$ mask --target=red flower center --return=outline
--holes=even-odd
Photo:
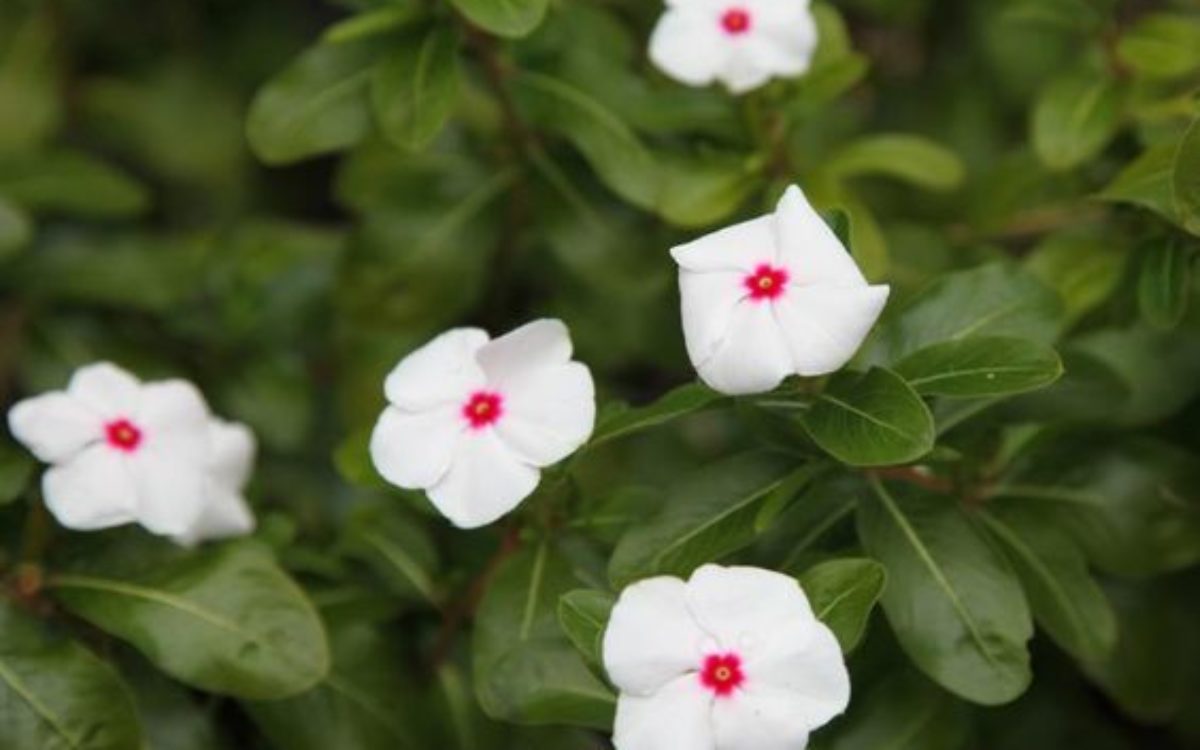
[[[778,299],[784,292],[789,279],[789,275],[786,269],[772,266],[768,264],[760,264],[752,274],[746,276],[743,283],[749,292],[751,299],[758,301]]]
[[[740,657],[734,652],[724,654],[712,654],[705,657],[700,675],[701,683],[719,697],[728,697],[745,682],[745,677],[742,670]]]
[[[107,443],[118,450],[131,453],[137,449],[142,441],[143,435],[141,429],[127,419],[121,418],[108,423],[105,427]]]
[[[478,391],[471,395],[461,412],[473,430],[482,429],[493,424],[499,420],[503,414],[503,398],[499,393],[488,391]]]
[[[737,7],[733,7],[726,10],[721,17],[720,21],[722,27],[727,34],[732,35],[740,35],[750,30],[751,24],[751,16],[749,12],[743,8]]]

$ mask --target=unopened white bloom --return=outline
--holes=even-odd
[[[187,542],[248,531],[254,522],[238,492],[249,474],[254,442],[247,429],[214,420],[200,392],[190,383],[180,380],[144,383],[113,364],[99,363],[77,369],[65,390],[47,393],[17,403],[7,415],[11,433],[41,460],[51,465],[42,479],[45,505],[63,526],[78,530],[95,530],[136,522],[153,532]]]
[[[808,70],[818,42],[817,27],[807,0],[667,0],[667,9],[653,32],[650,44],[650,58],[661,70],[682,83],[694,86],[704,86],[720,80],[734,93],[742,93],[761,86],[774,77],[796,77]]]
[[[689,357],[704,381],[717,391],[734,395],[767,392],[789,375],[818,376],[838,370],[854,355],[887,303],[889,286],[868,284],[847,250],[806,200],[799,187],[788,188],[774,214],[760,217],[719,231],[670,251],[679,266],[683,325]]]
[[[794,579],[765,569],[707,565],[695,571],[687,582],[670,576],[647,579],[625,588],[614,608],[603,641],[603,660],[611,682],[620,690],[613,742],[619,750],[804,750],[810,733],[844,711],[850,698],[850,680],[838,642],[830,630],[815,618],[805,594]]]
[[[385,380],[385,392],[389,403],[374,429],[369,450],[376,468],[388,481],[403,488],[424,490],[435,507],[458,527],[472,528],[491,523],[514,508],[537,487],[541,468],[556,463],[578,449],[591,435],[595,418],[594,382],[587,367],[571,360],[572,346],[566,326],[558,320],[537,320],[492,341],[484,330],[469,328],[450,330],[403,359]]]

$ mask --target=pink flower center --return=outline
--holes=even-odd
[[[471,395],[461,411],[463,415],[473,429],[479,430],[494,424],[503,416],[503,397],[498,393],[490,391],[477,391]]]
[[[727,34],[737,36],[745,33],[750,30],[752,19],[750,13],[742,7],[731,7],[725,11],[721,17],[720,22],[722,27]]]
[[[129,453],[134,452],[142,442],[143,436],[141,429],[127,419],[121,418],[108,423],[105,427],[107,441],[109,445],[119,450]]]
[[[712,654],[705,657],[700,674],[700,678],[702,685],[710,690],[718,697],[728,697],[745,682],[745,678],[742,668],[741,658],[734,652],[723,654]]]
[[[789,275],[786,269],[772,266],[768,264],[760,264],[753,273],[745,277],[743,283],[749,292],[751,299],[758,301],[765,300],[775,300],[783,294],[789,279]]]

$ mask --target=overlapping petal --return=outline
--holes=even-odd
[[[808,202],[803,193],[797,186],[790,186],[778,203],[774,217],[775,241],[779,249],[779,258],[788,268],[795,284],[805,286],[828,284],[843,286],[860,286],[866,283],[854,260],[834,233]]]
[[[527,463],[539,467],[551,466],[577,450],[591,436],[595,421],[595,397],[593,380],[587,368],[576,361],[543,367],[522,379],[512,379],[504,393],[504,415],[495,428],[506,444]]]
[[[718,25],[707,14],[690,12],[686,9],[668,10],[656,26],[650,38],[649,51],[650,58],[659,69],[676,80],[691,86],[705,86],[715,82],[726,65],[731,50],[724,42]]]
[[[614,608],[604,636],[603,655],[606,670],[613,683],[624,693],[647,696],[680,676],[696,670],[704,655],[704,646],[713,640],[698,625],[687,605],[687,584],[675,577],[657,577],[640,581],[627,587]]]
[[[572,353],[572,344],[566,327],[561,321],[553,319],[542,319],[531,322],[489,342],[478,350],[477,359],[485,374],[488,384],[504,392],[546,369],[564,365],[570,360]]]
[[[138,487],[125,457],[103,445],[98,444],[87,448],[64,464],[55,466],[48,470],[43,477],[43,495],[47,508],[64,527],[82,531],[104,529],[132,522],[138,518]]]
[[[395,407],[388,407],[377,422],[370,441],[370,451],[374,465],[384,478],[397,486],[408,489],[426,489],[438,483],[450,469],[461,437],[468,427],[461,415],[461,407],[455,404],[445,404],[420,412],[407,412]]]
[[[18,402],[8,413],[9,428],[14,437],[28,448],[39,460],[50,463],[56,463],[67,459],[103,437],[103,421],[98,413],[67,393],[52,392]]]
[[[477,352],[488,342],[488,334],[480,329],[464,328],[448,331],[406,357],[392,370],[385,380],[385,392],[390,403],[407,410],[418,411],[432,407],[461,401],[469,392],[484,385],[485,377],[476,357]]]
[[[619,699],[614,729],[613,743],[618,750],[726,750],[715,743],[710,708],[712,700],[694,674],[676,678],[652,694],[645,696],[622,693]]]
[[[693,362],[704,382],[714,389],[730,395],[750,394],[768,391],[779,385],[785,377],[793,372],[792,359],[782,333],[770,305],[746,301],[733,307],[724,336],[706,360]]]
[[[513,509],[536,488],[539,478],[539,471],[521,460],[499,437],[494,430],[483,430],[465,436],[455,453],[451,466],[442,479],[426,491],[434,506],[453,523],[461,528],[476,528],[493,522]]]
[[[812,286],[792,288],[775,303],[773,311],[789,353],[793,372],[806,376],[816,376],[839,370],[854,356],[886,305],[890,290],[887,286],[859,286],[855,287]]]
[[[711,719],[717,750],[797,750],[806,746],[811,725],[802,711],[798,711],[795,697],[789,692],[768,687],[751,685],[739,693],[735,699],[714,701]]]
[[[101,362],[82,367],[75,371],[67,387],[66,392],[94,411],[103,419],[126,418],[136,413],[139,407],[142,385],[134,376],[113,364],[106,362]]]

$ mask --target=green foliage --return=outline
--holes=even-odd
[[[853,466],[876,466],[906,463],[922,457],[934,447],[934,421],[927,407],[910,385],[895,373],[883,368],[875,368],[866,373],[841,375],[833,381],[803,420],[804,427],[817,444],[840,461]]]

